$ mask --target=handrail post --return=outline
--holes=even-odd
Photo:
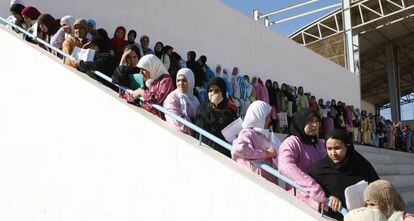
[[[202,135],[203,134],[199,133],[199,145],[203,144],[202,143]]]

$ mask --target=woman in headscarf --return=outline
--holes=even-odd
[[[351,211],[345,216],[344,221],[387,221],[386,217],[377,209],[363,207],[361,208],[355,209]]]
[[[43,39],[47,42],[48,42],[55,47],[62,49],[62,45],[65,39],[64,33],[63,31],[59,32],[58,32],[60,28],[60,22],[53,17],[49,14],[43,14],[39,16],[38,20],[38,24],[41,31],[40,35],[42,39]]]
[[[169,71],[170,75],[171,75],[170,67],[171,65],[170,66],[171,61],[170,63],[170,58],[172,55],[173,51],[173,47],[172,47],[168,45],[164,46],[162,50],[163,50],[163,55],[161,56],[161,60],[167,70]]]
[[[114,37],[112,39],[112,48],[115,54],[115,61],[117,64],[121,60],[124,50],[124,49],[127,44],[126,39],[125,41],[126,31],[125,27],[121,26],[120,26],[118,27],[117,27],[114,33]]]
[[[387,181],[383,180],[378,180],[368,185],[364,192],[364,200],[367,207],[372,208],[379,209],[386,218],[390,221],[413,221],[414,217],[406,212],[406,207],[405,203],[400,195],[391,183]]]
[[[22,14],[25,24],[25,29],[29,29],[30,28],[36,23],[38,18],[41,14],[36,8],[31,6],[27,6],[22,10]]]
[[[300,109],[309,107],[309,102],[308,98],[306,94],[304,94],[304,90],[302,86],[300,86],[299,88],[298,86],[297,95],[297,100],[298,110],[300,110]]]
[[[254,101],[249,107],[248,109],[242,125],[243,130],[239,134],[236,140],[234,140],[231,152],[232,154],[232,158],[238,163],[246,167],[252,171],[262,176],[273,183],[278,184],[276,177],[263,170],[255,165],[254,162],[262,162],[276,169],[276,165],[272,162],[277,156],[276,146],[271,141],[271,132],[269,131],[269,127],[271,120],[271,111],[272,107],[268,104],[262,101]]]
[[[69,15],[62,17],[62,18],[60,22],[61,26],[65,34],[65,39],[67,39],[71,37],[74,37],[74,28],[75,18],[70,15]]]
[[[10,10],[11,16],[8,17],[7,20],[16,25],[20,27],[25,28],[24,25],[24,20],[22,15],[22,11],[25,7],[24,5],[17,3],[11,5]],[[21,33],[17,30],[16,30],[12,27],[10,27],[11,29],[16,31],[17,33]]]
[[[160,60],[163,54],[163,48],[164,46],[162,42],[157,42],[154,47],[154,52],[156,56],[157,56]]]
[[[195,82],[193,72],[187,68],[183,68],[178,71],[176,80],[177,88],[168,95],[164,102],[164,108],[190,122],[194,122],[195,116],[196,111],[199,105],[199,101],[193,94],[194,86]],[[193,135],[191,129],[179,122],[167,116],[166,117],[166,121],[170,123],[173,127],[180,131],[189,135]]]
[[[196,111],[196,115],[195,124],[204,130],[216,136],[224,141],[225,139],[221,132],[222,130],[236,119],[235,113],[230,109],[228,105],[228,101],[226,93],[226,84],[223,79],[218,77],[213,77],[210,81],[208,85],[208,97],[209,101],[200,105]],[[229,157],[231,157],[230,151],[224,147],[215,143],[207,138],[203,136],[203,142],[212,147],[212,148]]]
[[[120,63],[120,65],[116,68],[112,77],[112,82],[132,89],[135,90],[142,87],[132,83],[132,79],[134,79],[132,76],[140,73],[140,68],[136,67],[141,57],[138,47],[132,44],[130,44],[125,47]]]
[[[277,121],[276,112],[276,111],[280,111],[276,109],[278,97],[277,93],[275,88],[273,87],[272,82],[269,78],[265,83],[265,86],[267,90],[269,98],[269,104],[271,105],[272,109],[271,114],[273,130],[276,131],[280,130],[279,129],[279,125]]]
[[[326,156],[326,148],[323,140],[318,139],[320,119],[316,111],[310,108],[303,108],[296,112],[289,132],[290,136],[285,139],[281,145],[279,150],[278,167],[281,174],[289,178],[303,188],[309,195],[306,195],[300,191],[296,191],[297,197],[305,202],[313,209],[318,210],[325,200],[325,195],[323,190],[319,184],[311,177],[309,175],[309,168],[317,162]],[[291,186],[287,186],[287,190],[294,191]]]
[[[346,131],[337,129],[330,132],[327,137],[326,146],[328,155],[323,159],[312,166],[309,171],[310,176],[314,178],[320,185],[323,189],[327,197],[329,197],[331,206],[327,215],[336,219],[342,220],[343,216],[338,211],[342,208],[347,208],[344,192],[346,188],[363,180],[367,181],[369,183],[379,179],[378,175],[372,165],[360,154],[355,150],[352,137],[348,135]]]
[[[134,91],[132,95],[136,99],[142,96],[143,100],[142,108],[158,116],[164,120],[165,119],[164,114],[157,110],[151,107],[151,104],[163,105],[164,101],[170,92],[173,91],[173,84],[172,80],[164,66],[158,58],[154,55],[146,55],[140,59],[137,66],[141,69],[140,72],[144,77],[146,89],[141,88]]]

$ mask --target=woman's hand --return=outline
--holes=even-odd
[[[132,52],[132,50],[130,49],[126,49],[128,50],[125,50],[123,54],[119,65],[122,65],[126,63],[127,58]]]
[[[132,93],[133,98],[136,99],[143,96],[143,95],[145,91],[144,89],[140,88],[136,90]]]
[[[277,157],[277,153],[275,149],[271,147],[272,148],[267,149],[267,158],[276,158]]]
[[[332,211],[336,212],[340,212],[338,211],[342,208],[342,204],[340,200],[334,196],[330,196],[329,199],[330,205],[330,209],[331,207]]]

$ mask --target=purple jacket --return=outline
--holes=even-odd
[[[310,195],[306,196],[300,191],[296,191],[296,196],[305,202],[313,209],[318,210],[319,204],[325,200],[325,195],[323,190],[319,184],[314,179],[308,175],[308,170],[313,164],[322,159],[327,155],[325,144],[320,138],[315,146],[305,144],[296,136],[288,136],[282,143],[279,149],[278,165],[279,171],[281,174],[291,179],[304,189]],[[292,187],[288,185],[287,190],[293,191]]]
[[[162,106],[164,101],[169,93],[174,90],[173,89],[173,84],[172,80],[170,76],[166,74],[164,74],[154,81],[149,89],[145,90],[145,91],[142,97],[144,102],[143,101],[142,108],[158,116],[163,119],[165,119],[164,114],[153,108],[148,103],[157,104],[161,106]]]

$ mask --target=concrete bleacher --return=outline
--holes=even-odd
[[[116,93],[83,74],[63,64],[61,60],[37,46],[26,43],[10,31],[0,26],[2,72],[0,84],[0,174],[2,180],[0,184],[0,220],[180,220],[270,220],[277,216],[291,220],[327,220],[281,188],[246,170],[230,159],[203,145],[199,145],[198,141],[175,130],[159,118],[120,99]]]
[[[414,212],[414,154],[372,147],[363,146],[357,145],[356,148],[362,155],[370,161],[376,170],[381,179],[387,180],[393,183],[393,184],[397,189],[400,193],[407,205],[408,211]]]

